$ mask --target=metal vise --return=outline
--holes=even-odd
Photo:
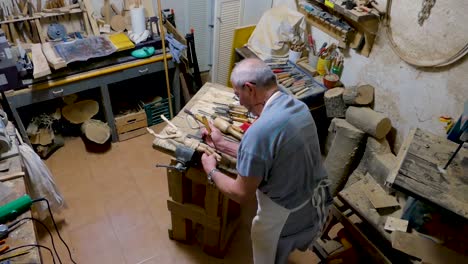
[[[195,153],[195,150],[186,146],[180,145],[176,147],[176,149],[175,153],[177,164],[174,166],[170,165],[166,165],[156,164],[156,167],[160,167],[171,168],[179,171],[180,172],[184,172],[190,167],[190,163],[192,162],[193,157]]]

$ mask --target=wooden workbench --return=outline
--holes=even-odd
[[[99,87],[102,99],[102,103],[107,122],[111,129],[112,139],[114,142],[118,140],[114,116],[112,109],[109,93],[109,84],[157,72],[164,71],[163,59],[163,55],[156,55],[149,58],[137,60],[105,67],[63,77],[55,80],[51,80],[31,85],[25,89],[15,91],[13,90],[5,92],[6,100],[10,107],[17,126],[22,137],[25,142],[29,143],[29,139],[26,133],[26,130],[18,113],[18,108],[45,101],[88,90]],[[177,113],[180,107],[180,95],[178,67],[172,62],[170,53],[167,56],[169,68],[175,68],[175,72],[172,84],[172,88],[175,100],[175,113]],[[155,84],[154,89],[159,88]]]
[[[240,209],[239,205],[220,192],[214,185],[208,183],[205,173],[200,165],[191,167],[183,172],[167,168],[168,186],[170,199],[166,202],[171,215],[172,228],[169,232],[169,238],[186,243],[191,243],[196,232],[192,223],[197,223],[197,227],[202,225],[202,239],[201,244],[205,252],[214,256],[223,257],[239,223]],[[199,109],[213,114],[212,107],[217,106],[212,102],[230,103],[234,102],[232,89],[218,84],[206,83],[184,108],[198,114]],[[170,121],[183,133],[196,135],[200,128],[193,119],[187,118],[186,112],[182,111]],[[175,146],[171,147],[160,144],[155,140],[153,146],[157,149],[174,154]],[[234,178],[236,174],[235,170],[225,168]],[[175,160],[170,165],[176,165]],[[166,133],[164,127],[162,134]]]
[[[175,117],[171,120],[183,133],[196,135],[199,131],[201,127],[190,117],[186,117],[189,115],[182,110],[186,109],[195,114],[199,114],[197,110],[202,110],[209,113],[213,114],[214,112],[211,108],[218,106],[213,103],[214,102],[229,104],[235,102],[234,97],[234,93],[232,89],[222,85],[208,82],[199,90],[196,94]],[[161,148],[171,152],[175,149],[169,149],[164,146],[156,144],[152,144],[156,148]],[[235,125],[240,125],[242,123],[234,122]],[[194,125],[192,127],[189,125]]]
[[[37,244],[36,233],[33,221],[25,221],[25,222],[9,234],[6,243],[11,248],[28,244]],[[2,182],[14,192],[10,198],[12,200],[20,197],[27,193],[27,187],[25,181],[24,176],[19,176],[21,177]],[[21,156],[15,156],[10,158],[10,169],[5,172],[0,172],[0,178],[16,175],[25,174],[21,164]],[[11,263],[42,263],[40,253],[38,248],[32,248],[28,254],[11,259]],[[13,254],[21,252],[29,248],[23,248],[1,256],[0,259]],[[30,210],[15,218],[20,219],[26,217],[31,217],[31,212]]]

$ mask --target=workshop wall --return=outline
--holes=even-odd
[[[445,115],[450,116],[457,120],[463,110],[464,101],[468,99],[468,88],[466,84],[468,68],[468,60],[467,56],[453,65],[439,69],[420,70],[402,61],[391,49],[389,42],[381,25],[378,35],[369,58],[362,56],[351,50],[345,54],[344,68],[342,82],[347,86],[366,84],[373,85],[376,89],[375,110],[388,115],[397,131],[395,142],[395,150],[398,150],[401,143],[411,128],[418,127],[442,136],[445,135],[444,125],[438,121],[439,116]],[[317,29],[312,27],[312,33],[319,47],[325,42],[337,42],[333,38]],[[286,4],[294,7],[294,0],[276,0],[273,5]]]

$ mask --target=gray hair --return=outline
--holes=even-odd
[[[232,72],[230,77],[232,85],[236,87],[243,87],[247,81],[248,82],[255,83],[255,87],[262,89],[269,89],[276,86],[276,77],[268,65],[259,59],[245,59],[238,63],[237,63]]]

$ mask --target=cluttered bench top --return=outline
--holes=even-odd
[[[7,203],[17,199],[28,193],[28,188],[26,180],[27,175],[22,164],[22,159],[19,153],[15,129],[10,121],[6,129],[8,136],[11,140],[10,149],[6,152],[0,153],[0,203],[2,206]],[[4,225],[0,225],[1,240],[5,239],[5,244],[0,244],[0,248],[4,248],[4,246],[8,246],[10,250],[19,247],[22,247],[8,253],[3,253],[7,251],[1,250],[0,261],[9,260],[13,263],[42,263],[40,253],[37,247],[23,247],[26,245],[37,244],[36,233],[33,221],[23,220],[14,225],[15,221],[11,221]],[[16,219],[32,218],[31,209],[19,215]],[[3,227],[8,226],[6,235]],[[2,218],[6,213],[2,212]]]
[[[172,124],[167,124],[157,138],[153,141],[153,145],[156,149],[168,152],[172,154],[175,152],[177,145],[185,145],[194,148],[198,148],[202,152],[207,146],[201,142],[199,131],[203,127],[202,123],[195,120],[192,115],[203,116],[213,119],[216,118],[215,109],[221,105],[231,105],[236,103],[232,89],[222,85],[213,83],[206,83],[175,117],[170,121],[177,129],[180,133],[178,137],[164,138],[169,135],[174,135]],[[227,159],[227,163],[222,163],[221,167],[226,169],[232,173],[235,166],[235,160],[234,158],[223,155],[223,159]],[[232,125],[237,127],[243,123],[238,121],[233,121]],[[238,141],[238,139],[229,136],[229,140]]]

